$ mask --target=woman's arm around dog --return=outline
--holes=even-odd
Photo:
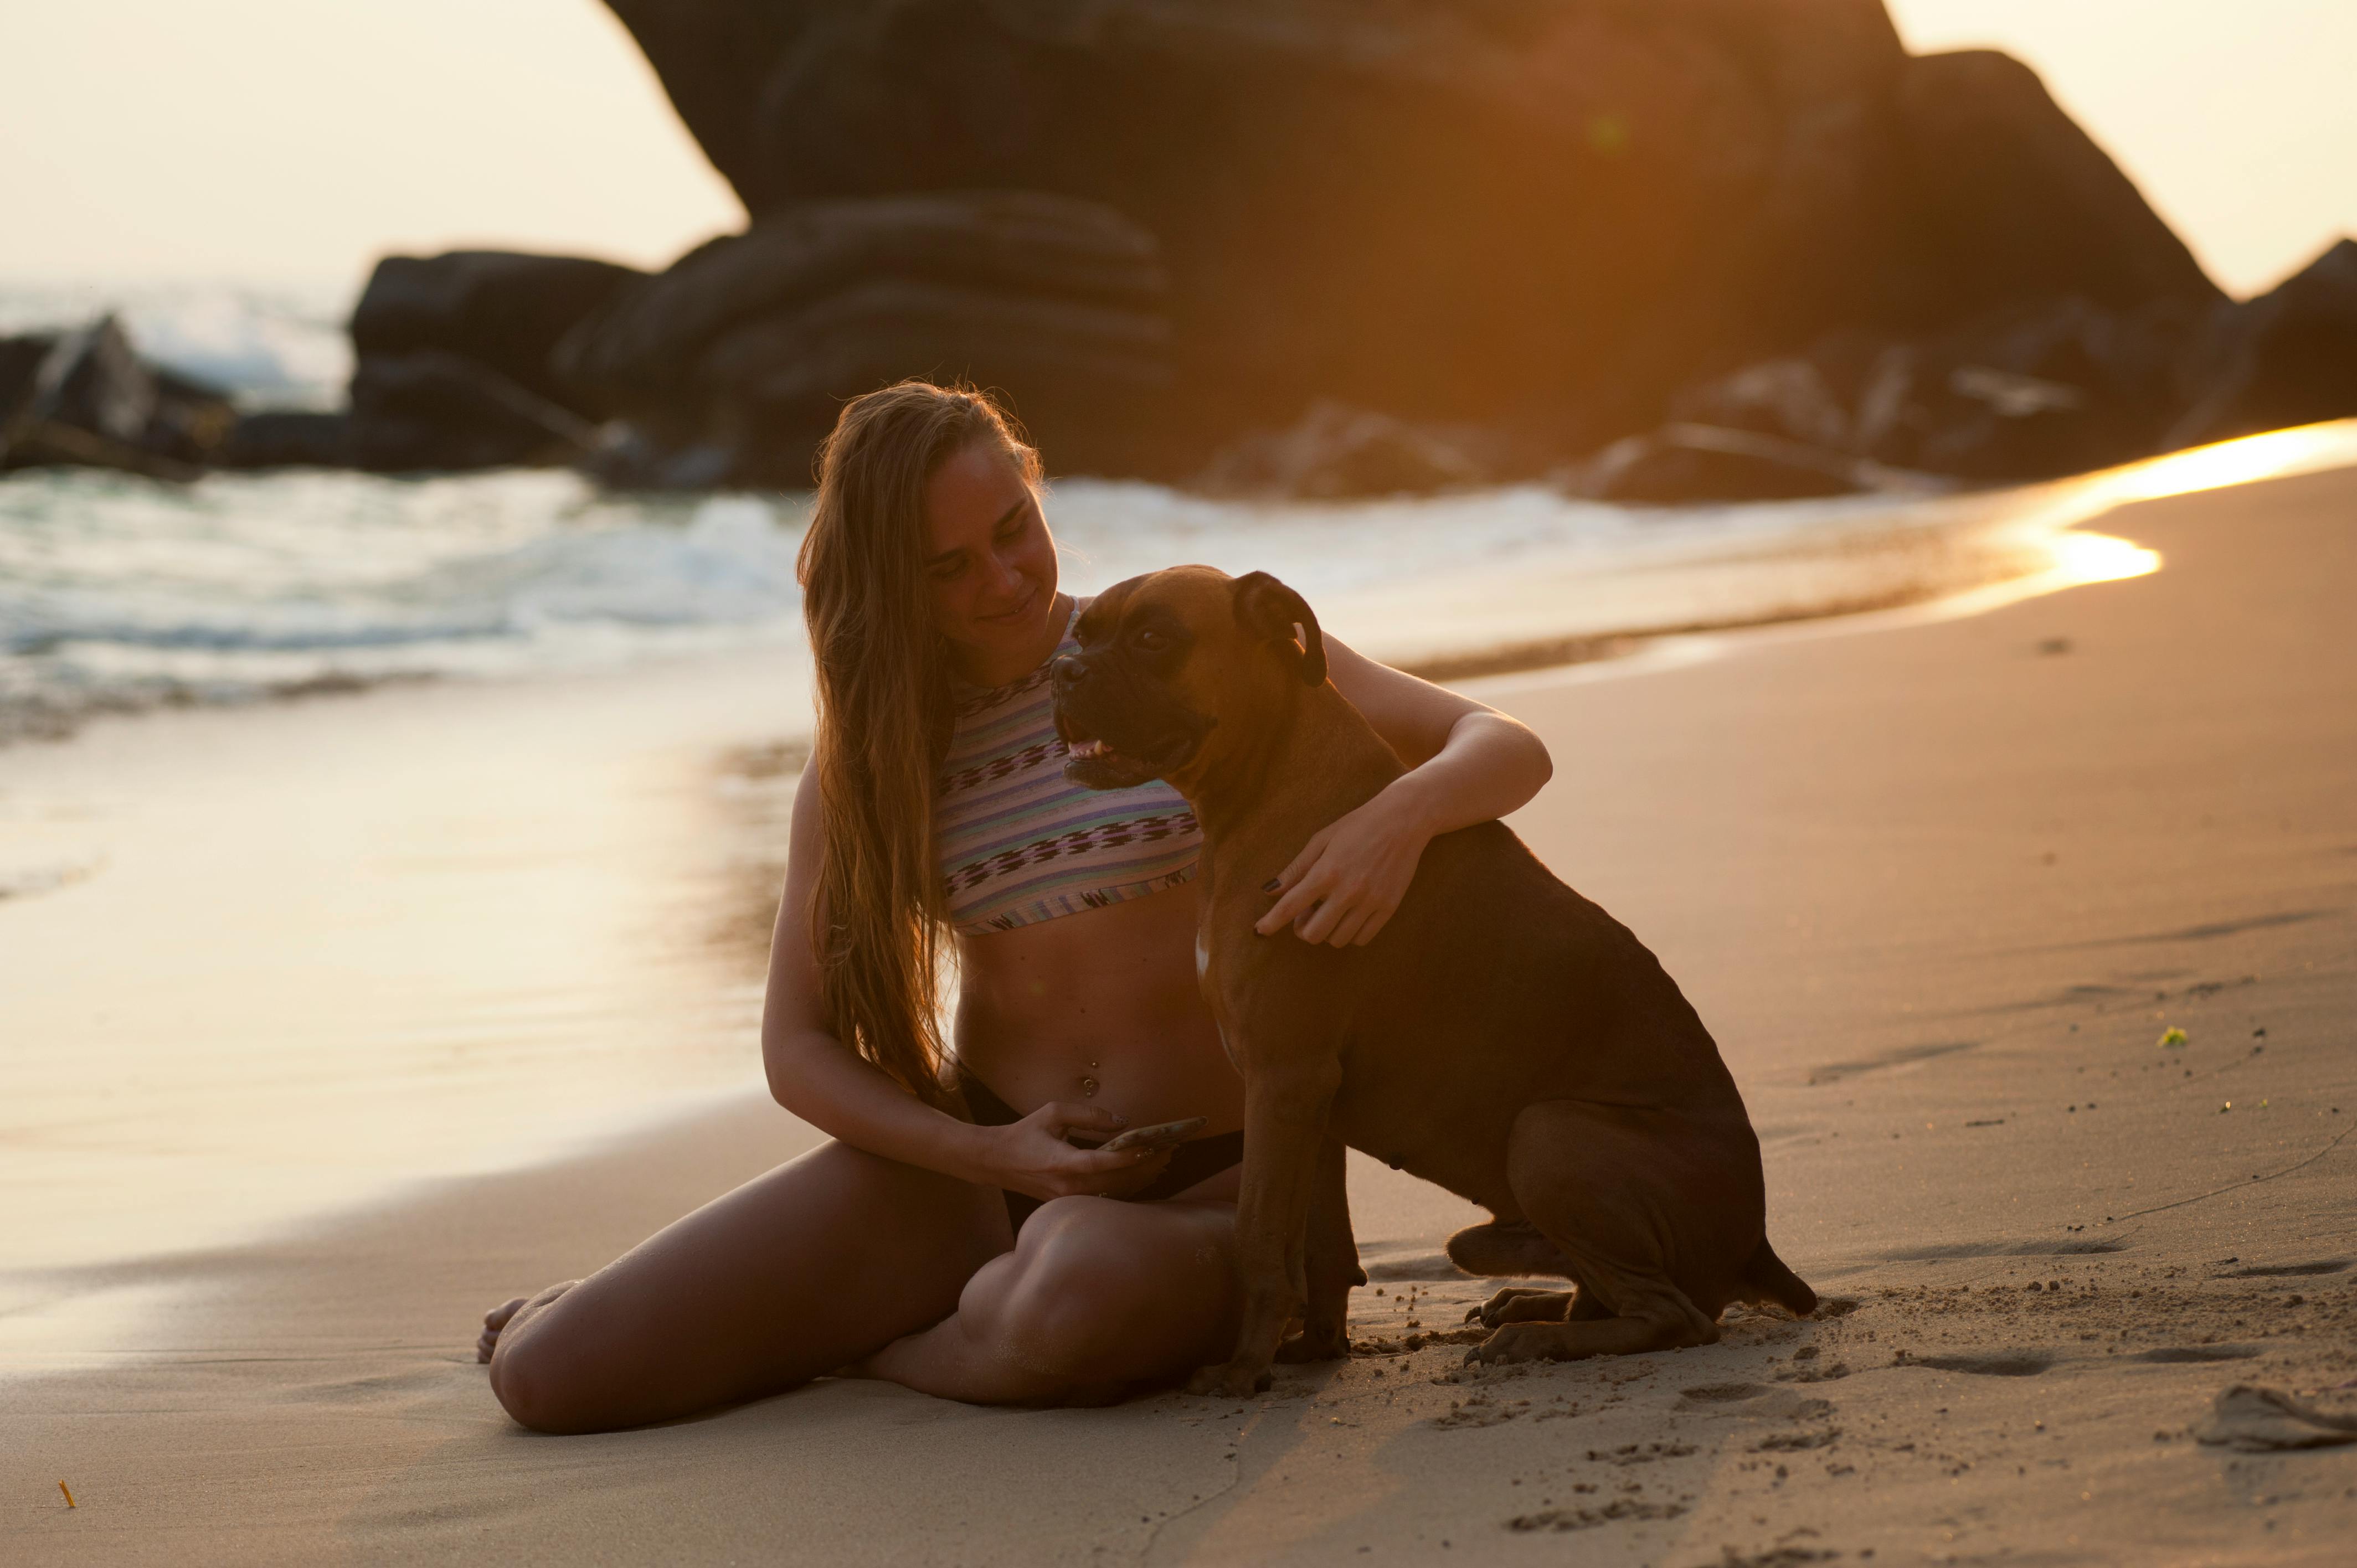
[[[1302,940],[1340,947],[1371,943],[1404,898],[1426,844],[1439,834],[1504,816],[1528,802],[1552,777],[1552,761],[1542,741],[1527,727],[1476,701],[1365,658],[1330,637],[1324,639],[1329,678],[1410,768],[1370,801],[1315,834],[1267,889],[1276,901],[1254,928],[1265,937],[1278,934],[1289,924]]]

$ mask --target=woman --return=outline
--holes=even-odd
[[[779,1102],[835,1140],[705,1206],[592,1276],[494,1309],[478,1347],[499,1400],[522,1424],[551,1432],[594,1432],[681,1416],[846,1370],[962,1401],[1016,1403],[1101,1402],[1227,1355],[1238,1309],[1232,1250],[1243,1094],[1195,983],[1194,819],[1167,785],[1093,795],[1064,781],[1044,675],[1076,616],[1040,507],[1038,457],[984,395],[908,381],[848,403],[823,451],[817,504],[800,563],[817,671],[817,743],[792,813],[787,880],[772,948],[762,1040],[769,1082]],[[1549,758],[1530,731],[1483,706],[1366,660],[1327,637],[1330,677],[1413,768],[1381,795],[1315,835],[1275,885],[1264,936],[1342,945],[1371,940],[1394,911],[1433,835],[1511,812],[1547,781]],[[1200,1115],[1207,1127],[1176,1152],[1114,1153],[1093,1148],[1123,1128]],[[935,1007],[945,926],[953,929],[958,999],[946,1044]]]

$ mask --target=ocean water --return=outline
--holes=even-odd
[[[650,496],[608,492],[565,470],[406,478],[319,471],[213,476],[188,486],[62,468],[0,477],[0,736],[67,730],[90,714],[258,699],[393,682],[593,670],[729,647],[774,646],[790,686],[806,673],[793,561],[809,510],[807,495]],[[1498,653],[1544,662],[1550,643],[1736,625],[1912,602],[2123,565],[2065,532],[2129,499],[2352,459],[2347,425],[2237,444],[2055,484],[1943,495],[1874,495],[1802,502],[1663,508],[1599,505],[1535,485],[1415,499],[1313,504],[1211,499],[1146,484],[1070,478],[1053,484],[1047,510],[1062,548],[1066,586],[1083,594],[1135,573],[1185,561],[1275,573],[1305,594],[1330,631],[1376,657],[1412,665],[1462,669]],[[262,405],[332,405],[350,364],[334,292],[157,285],[113,301],[145,352]],[[86,318],[103,302],[87,289],[0,290],[0,331]]]
[[[568,471],[522,471],[407,479],[323,471],[213,476],[188,486],[62,468],[0,478],[0,737],[69,730],[92,714],[258,699],[393,682],[601,669],[727,647],[773,645],[789,666],[803,660],[793,562],[810,505],[807,495],[648,496],[607,492]],[[1394,500],[1308,504],[1214,500],[1150,485],[1074,478],[1055,483],[1048,503],[1071,588],[1085,593],[1134,573],[1184,561],[1274,572],[1306,594],[1331,631],[1381,659],[1446,667],[1567,639],[1754,622],[1933,597],[2051,571],[2053,533],[2111,503],[2108,492],[2083,484],[1934,497],[1882,496],[1747,506],[1631,508],[1584,501],[1536,486]],[[328,296],[192,287],[151,290],[121,302],[124,321],[145,351],[259,405],[332,404],[350,360]],[[0,330],[88,316],[86,294],[18,290],[0,296]]]

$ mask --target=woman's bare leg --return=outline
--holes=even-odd
[[[780,1391],[845,1366],[953,1312],[971,1276],[1012,1244],[1002,1194],[832,1143],[780,1167],[681,1219],[585,1281],[543,1292],[487,1328],[494,1393],[522,1424],[551,1433],[602,1431],[664,1420]]]
[[[1066,1197],[1042,1206],[1025,1225],[1016,1248],[984,1264],[964,1285],[954,1316],[877,1350],[856,1370],[942,1397],[988,1403],[1081,1404],[1109,1402],[1140,1383],[1175,1379],[1200,1365],[1223,1359],[1232,1350],[1240,1303],[1233,1260],[1234,1209],[1232,1196],[1142,1204],[1092,1197]]]

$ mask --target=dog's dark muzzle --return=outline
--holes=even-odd
[[[1157,777],[1189,759],[1209,725],[1177,709],[1159,692],[1139,691],[1142,682],[1128,671],[1098,662],[1103,656],[1082,653],[1060,655],[1051,667],[1056,727],[1071,755],[1063,770],[1071,781],[1098,789],[1130,788]]]

